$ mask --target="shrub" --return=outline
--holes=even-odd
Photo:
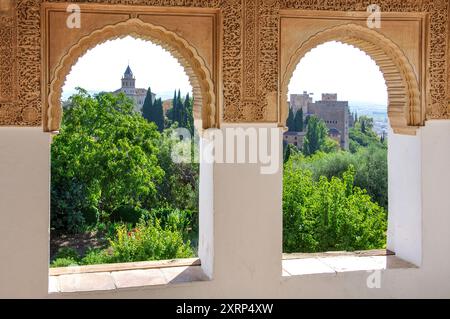
[[[108,250],[104,250],[92,249],[86,253],[85,257],[81,260],[81,264],[86,265],[100,264],[104,264],[111,263],[111,257],[108,253]]]
[[[89,207],[87,208],[82,210],[82,214],[85,222],[87,225],[94,225],[98,222],[100,213],[96,207]]]
[[[141,221],[133,231],[128,231],[125,225],[118,226],[117,231],[116,238],[111,241],[111,262],[125,262],[168,259],[179,258],[186,258],[195,256],[188,240],[185,244],[183,241],[182,235],[177,231],[162,229],[158,221],[153,224],[149,222]]]
[[[127,206],[121,206],[111,214],[110,218],[112,222],[119,222],[130,223],[134,225],[137,224],[143,215],[146,214],[146,210],[137,207]]]
[[[311,171],[314,181],[318,181],[322,175],[329,179],[333,177],[342,178],[344,173],[348,170],[350,166],[354,167],[356,171],[353,185],[366,190],[373,200],[386,209],[388,208],[388,174],[387,149],[378,147],[372,145],[366,148],[361,148],[354,154],[347,152],[341,151],[334,153],[327,154],[320,152],[308,157],[297,154],[292,155],[292,163],[293,167]]]
[[[318,252],[338,250],[349,250],[347,251],[384,248],[385,244],[387,223],[385,210],[376,203],[372,201],[365,191],[353,186],[355,172],[352,164],[343,175],[342,179],[333,176],[330,180],[323,176],[315,181],[310,170],[294,167],[291,159],[285,166],[283,194],[283,244],[284,252]]]
[[[61,247],[55,255],[54,259],[72,259],[76,261],[77,261],[81,258],[80,257],[77,251],[73,248],[67,247],[63,247],[62,249]]]
[[[53,261],[50,266],[52,268],[65,267],[74,266],[78,266],[78,261],[72,258],[68,257],[66,258],[58,258]]]
[[[169,206],[151,210],[150,214],[145,214],[144,217],[145,220],[150,221],[154,223],[158,220],[162,229],[165,229],[175,231],[179,231],[184,234],[186,234],[194,228],[196,228],[198,217],[197,219],[197,214],[189,210],[182,210],[170,207]]]
[[[147,214],[148,221],[141,220],[132,230],[129,224],[114,224],[115,230],[115,234],[110,241],[110,247],[106,249],[92,249],[87,252],[85,256],[81,259],[75,251],[70,249],[61,249],[57,259],[51,265],[51,267],[64,267],[72,265],[85,265],[143,261],[193,257],[194,253],[189,240],[184,241],[182,234],[176,225],[181,225],[180,220],[185,220],[184,211],[172,211],[165,216],[167,229],[162,228],[159,220],[153,215]]]

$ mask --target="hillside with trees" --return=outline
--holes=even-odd
[[[54,137],[51,149],[51,267],[180,258],[196,256],[198,242],[199,164],[173,163],[171,156],[173,148],[180,140],[173,137],[173,128],[186,127],[191,133],[195,130],[193,116],[193,101],[189,94],[183,98],[179,90],[175,91],[171,107],[165,113],[161,99],[152,100],[152,91],[148,90],[142,114],[134,111],[133,102],[124,95],[103,93],[92,96],[80,88],[78,93],[72,96],[64,111],[60,133]],[[285,252],[313,252],[333,250],[358,250],[384,247],[386,238],[387,210],[387,143],[373,132],[371,118],[361,117],[350,132],[350,151],[341,151],[336,141],[328,137],[328,130],[324,122],[316,117],[310,117],[306,123],[293,114],[289,121],[298,129],[306,129],[304,148],[300,150],[287,145],[284,156],[283,205],[283,246]]]
[[[328,130],[324,122],[313,115],[307,122],[307,129],[303,149],[299,150],[291,145],[285,145],[283,193],[283,246],[285,252],[316,252],[338,250],[358,250],[384,248],[386,241],[388,199],[387,194],[387,141],[383,138],[379,138],[373,131],[373,120],[367,117],[360,117],[350,131],[350,151],[339,150],[328,136]]]
[[[60,133],[54,137],[52,147],[51,222],[53,253],[53,266],[66,266],[70,264],[86,264],[179,258],[194,256],[198,239],[198,164],[175,164],[170,158],[174,142],[171,131],[178,121],[189,121],[193,101],[188,97],[183,101],[178,93],[174,107],[185,108],[161,130],[162,104],[160,98],[151,104],[151,91],[149,90],[142,115],[133,111],[133,103],[125,96],[102,93],[92,97],[82,89],[70,98],[70,106],[65,109]],[[87,234],[100,244],[80,248],[75,240]],[[65,241],[73,245],[67,246],[57,244]]]

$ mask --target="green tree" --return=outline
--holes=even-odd
[[[184,102],[185,117],[183,121],[183,127],[187,128],[190,132],[192,137],[194,134],[194,127],[193,108],[193,99],[191,99],[189,93],[187,93]]]
[[[199,164],[192,161],[192,163],[175,163],[172,159],[172,152],[176,144],[181,142],[174,137],[173,129],[169,128],[163,132],[158,147],[160,151],[158,154],[158,161],[165,173],[165,177],[157,187],[158,191],[157,196],[158,207],[171,206],[175,208],[189,210],[198,212],[199,184]],[[194,149],[191,156],[199,152],[198,149]],[[186,145],[187,149],[193,145]],[[188,144],[189,140],[184,143]]]
[[[172,124],[173,123],[177,121],[177,116],[179,112],[178,110],[177,97],[177,93],[175,89],[174,93],[174,96],[172,100],[172,106],[169,110],[168,109],[167,116]]]
[[[330,153],[318,152],[312,156],[307,157],[303,156],[301,157],[297,156],[293,162],[294,167],[310,171],[314,181],[317,181],[323,176],[329,179],[333,177],[342,178],[344,173],[352,165],[355,169],[355,178],[354,185],[362,189],[366,190],[368,195],[381,206],[388,209],[388,180],[387,149],[373,145],[367,147],[362,147],[355,153],[341,151]]]
[[[385,148],[387,147],[386,143],[381,142],[378,136],[373,130],[373,119],[365,116],[361,116],[360,120],[356,123],[354,127],[349,130],[350,146],[349,148],[352,153],[356,153],[362,146],[364,148],[373,145],[380,147]]]
[[[295,126],[294,121],[295,117],[292,108],[289,108],[289,113],[286,124],[288,128],[288,131],[294,131]]]
[[[286,163],[290,158],[293,154],[298,154],[299,152],[298,148],[295,146],[291,144],[287,144],[287,142],[284,148],[284,163]]]
[[[157,146],[160,136],[154,123],[150,123],[141,116],[133,111],[133,102],[124,95],[100,94],[94,97],[80,89],[78,93],[70,98],[71,107],[65,111],[60,132],[53,140],[52,147],[51,221],[53,228],[65,231],[78,232],[86,225],[87,216],[91,216],[100,221],[107,221],[113,212],[123,206],[141,207],[145,203],[154,203],[157,196],[157,186],[165,175],[158,163],[159,150]]]
[[[307,131],[306,135],[304,139],[303,152],[306,155],[311,155],[315,153],[320,150],[325,142],[328,135],[328,129],[326,125],[323,120],[319,119],[318,117],[314,115],[309,118],[307,127]]]
[[[303,110],[304,109],[300,108],[295,115],[294,120],[294,131],[299,132],[303,132],[304,129]]]
[[[149,88],[144,102],[143,109],[143,116],[146,120],[150,122],[154,122],[157,126],[159,131],[162,132],[164,129],[164,115],[162,103],[161,99],[155,100],[154,104],[153,101],[153,95],[150,88]]]
[[[337,152],[340,150],[340,146],[339,142],[327,136],[326,135],[324,143],[321,145],[320,150],[326,153],[330,153]]]
[[[146,97],[144,101],[142,112],[143,117],[148,121],[151,121],[152,112],[153,108],[153,101],[151,88],[149,87],[147,91]]]
[[[365,120],[360,120],[361,125],[360,126],[361,132],[364,134],[366,134],[367,130],[366,129],[366,124]]]
[[[283,251],[287,253],[294,252],[319,252],[339,250],[347,250],[347,251],[384,248],[386,243],[386,233],[387,223],[385,210],[371,200],[364,190],[354,186],[354,170],[351,165],[341,178],[333,177],[329,179],[321,176],[318,181],[313,179],[312,172],[306,169],[302,169],[295,165],[296,158],[301,155],[294,156],[285,164],[283,186]]]
[[[180,90],[174,92],[174,98],[172,102],[172,109],[169,111],[168,116],[172,124],[178,123],[178,127],[186,128],[193,132],[193,118],[192,101],[188,94],[183,102],[181,98],[181,94]]]
[[[365,134],[373,130],[373,118],[372,118],[365,116],[361,116],[359,119],[360,129],[363,134]]]
[[[183,105],[183,101],[182,103],[180,88],[178,91],[177,99],[176,104],[177,102],[177,111],[178,109],[176,120],[178,123],[180,127],[184,127],[185,111]]]
[[[152,108],[152,111],[150,115],[150,121],[154,122],[157,126],[159,131],[162,132],[164,129],[164,115],[163,106],[161,98],[160,98],[156,100]]]

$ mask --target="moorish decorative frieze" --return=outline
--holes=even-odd
[[[4,0],[2,4],[2,11],[0,15],[0,125],[15,126],[41,126],[40,79],[40,0]]]
[[[14,117],[14,112],[12,103],[17,99],[16,92],[17,87],[16,80],[16,62],[17,40],[17,18],[15,14],[16,1],[10,0],[5,0],[0,3],[0,103],[2,103],[2,107],[0,107],[0,124],[4,121],[11,120],[10,117]]]
[[[278,122],[280,118],[279,80],[279,11],[283,9],[322,10],[337,11],[364,11],[373,1],[367,0],[177,0],[72,0],[71,3],[81,3],[173,7],[220,8],[222,17],[221,60],[216,62],[221,69],[220,85],[222,97],[215,99],[221,103],[218,113],[222,122]],[[41,6],[43,2],[62,3],[68,0],[2,0],[0,8],[0,125],[37,126],[42,125],[43,119],[41,96]],[[377,0],[383,12],[425,12],[429,14],[429,29],[428,36],[429,46],[428,77],[429,87],[426,119],[439,119],[450,118],[448,62],[449,42],[449,23],[448,15],[450,8],[447,0]]]

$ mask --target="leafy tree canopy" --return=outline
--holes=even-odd
[[[157,186],[164,176],[164,172],[158,164],[159,149],[157,143],[160,137],[155,124],[147,122],[141,115],[133,111],[133,102],[122,94],[117,96],[107,93],[91,96],[85,90],[79,89],[78,93],[71,97],[70,106],[64,114],[60,133],[54,139],[52,146],[52,226],[56,228],[66,228],[70,231],[76,231],[85,221],[87,212],[93,212],[98,219],[106,218],[116,209],[125,205],[140,207],[144,202],[151,204],[156,198]]]

